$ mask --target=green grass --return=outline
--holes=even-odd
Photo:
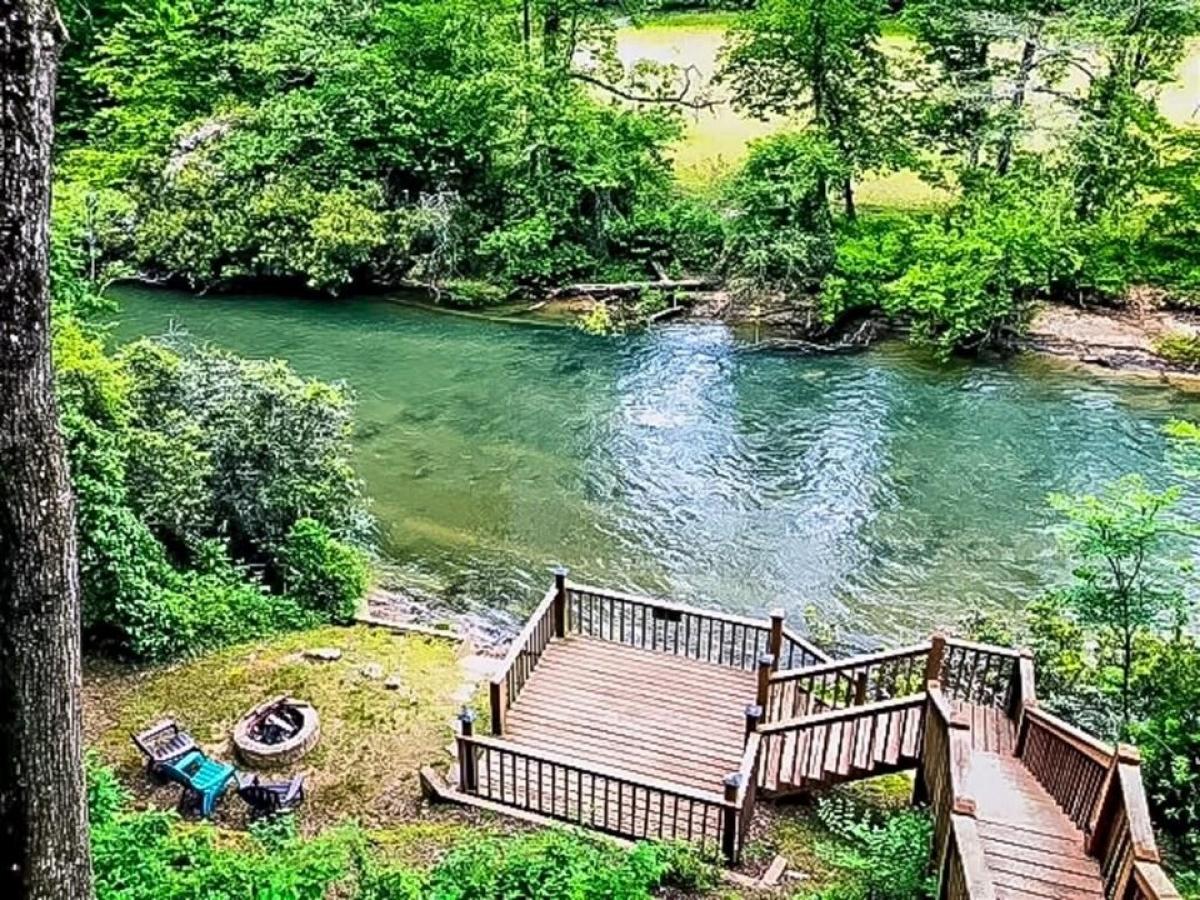
[[[322,719],[320,743],[292,769],[271,773],[271,778],[303,772],[308,794],[300,819],[307,832],[351,817],[369,828],[396,824],[419,805],[418,769],[423,765],[446,762],[454,708],[453,695],[463,681],[455,646],[447,642],[362,627],[328,627],[225,650],[195,660],[146,671],[91,667],[85,682],[85,722],[89,746],[97,749],[145,805],[166,806],[173,802],[179,789],[154,787],[141,772],[141,759],[129,736],[166,716],[176,718],[211,756],[236,763],[229,739],[236,721],[259,702],[284,692],[313,703]],[[344,654],[335,662],[312,662],[303,657],[304,649],[336,647]],[[371,679],[361,673],[372,662],[382,668],[383,678]],[[387,690],[383,682],[394,673],[404,681],[400,690]],[[221,815],[237,815],[240,806],[225,802]]]
[[[700,10],[660,10],[645,14],[637,19],[637,27],[651,29],[697,28],[725,31],[736,21],[739,14],[735,11],[721,10],[704,11]]]

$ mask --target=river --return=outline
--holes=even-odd
[[[250,356],[287,358],[301,374],[349,383],[358,397],[356,464],[374,501],[385,550],[423,583],[471,602],[522,609],[546,586],[549,566],[562,561],[581,579],[757,613],[779,604],[798,622],[811,607],[826,621],[843,621],[847,638],[896,640],[953,622],[968,610],[1012,610],[1065,575],[1045,497],[1055,490],[1080,491],[1132,470],[1167,479],[1160,426],[1172,415],[1200,418],[1200,398],[1150,384],[1082,375],[1033,358],[1004,364],[939,363],[903,344],[886,345],[861,355],[806,357],[759,351],[723,326],[681,324],[623,338],[593,338],[570,329],[501,324],[409,308],[382,300],[330,301],[239,296],[196,298],[181,293],[121,288],[116,340],[184,328],[191,336]]]

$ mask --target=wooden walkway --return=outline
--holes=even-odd
[[[1039,709],[1029,654],[939,636],[915,646],[835,660],[784,627],[782,613],[760,621],[568,582],[562,572],[512,646],[491,686],[489,734],[480,734],[467,713],[457,743],[456,799],[562,821],[629,839],[685,839],[722,852],[731,862],[739,859],[759,795],[780,796],[904,769],[916,770],[915,800],[928,805],[934,823],[933,860],[941,898],[955,900],[1172,900],[1178,896],[1159,863],[1135,749],[1105,744]]]

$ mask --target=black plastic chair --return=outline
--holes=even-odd
[[[199,749],[193,738],[172,719],[164,719],[145,730],[132,736],[132,740],[146,758],[148,771],[159,780],[165,779],[167,765],[191,752]]]
[[[292,811],[304,801],[304,776],[297,776],[285,782],[262,782],[258,775],[247,778],[239,777],[237,793],[249,807],[253,819],[273,816]]]

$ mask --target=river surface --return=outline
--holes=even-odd
[[[1153,385],[1082,375],[1035,360],[1004,364],[939,363],[899,343],[858,355],[813,358],[761,351],[720,325],[675,325],[624,338],[593,338],[570,329],[501,324],[409,308],[382,300],[330,301],[253,297],[197,298],[170,292],[122,288],[117,340],[184,329],[194,338],[252,356],[286,358],[304,375],[348,382],[358,397],[357,466],[373,499],[385,550],[423,583],[475,603],[521,611],[545,589],[553,563],[566,562],[578,579],[720,605],[727,610],[757,613],[780,604],[798,623],[810,608],[843,625],[847,639],[896,640],[952,623],[969,610],[1014,610],[1067,572],[1053,536],[1047,493],[1095,488],[1102,480],[1135,471],[1166,480],[1160,425],[1172,415],[1200,418],[1200,398]]]

